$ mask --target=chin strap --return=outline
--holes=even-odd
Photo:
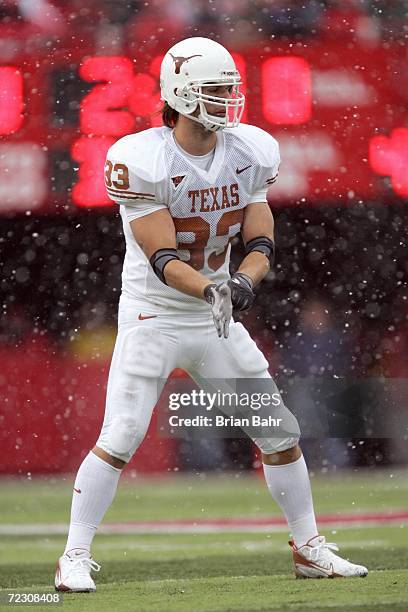
[[[215,132],[223,129],[227,126],[220,126],[212,123],[203,117],[201,115],[201,111],[199,117],[196,117],[192,115],[183,115],[186,117],[201,125],[206,129],[210,131]]]

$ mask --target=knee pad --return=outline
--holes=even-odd
[[[287,438],[253,438],[253,441],[259,449],[263,454],[271,454],[284,451],[292,448],[297,445],[299,441],[299,437],[289,437]]]
[[[298,444],[300,437],[300,430],[298,422],[295,416],[286,407],[282,402],[282,406],[272,414],[276,418],[282,418],[282,423],[280,431],[273,430],[269,427],[264,427],[256,432],[252,439],[263,454],[270,454],[287,450]]]
[[[136,450],[143,441],[146,431],[142,424],[135,418],[128,416],[122,416],[118,415],[113,418],[102,438],[101,443],[97,443],[107,452],[113,456],[122,460],[128,462]]]

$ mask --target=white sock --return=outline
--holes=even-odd
[[[91,451],[85,458],[80,467],[75,480],[71,511],[71,519],[67,543],[65,549],[65,553],[74,549],[90,550],[94,535],[106,512],[114,499],[120,475],[122,470],[112,466],[97,456]]]
[[[266,482],[269,490],[272,496],[282,510],[288,523],[294,541],[297,548],[305,544],[312,538],[318,534],[313,504],[310,482],[306,464],[303,455],[299,459],[289,464],[272,466],[263,464]]]

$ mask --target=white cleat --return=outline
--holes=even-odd
[[[96,591],[96,586],[90,574],[91,570],[100,571],[100,565],[92,559],[87,551],[76,549],[66,553],[59,558],[57,565],[55,579],[55,588],[57,591],[70,592],[92,592]]]
[[[333,550],[338,551],[336,544],[330,543],[326,543],[325,537],[321,536],[316,536],[299,548],[296,547],[293,541],[289,542],[293,555],[293,560],[296,578],[325,578],[348,577],[364,577],[369,573],[366,567],[352,563],[347,560],[340,557],[332,552]]]

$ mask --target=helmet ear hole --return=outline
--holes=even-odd
[[[174,94],[177,98],[178,97],[188,98],[188,93],[184,90],[180,88],[175,88],[174,90]]]

